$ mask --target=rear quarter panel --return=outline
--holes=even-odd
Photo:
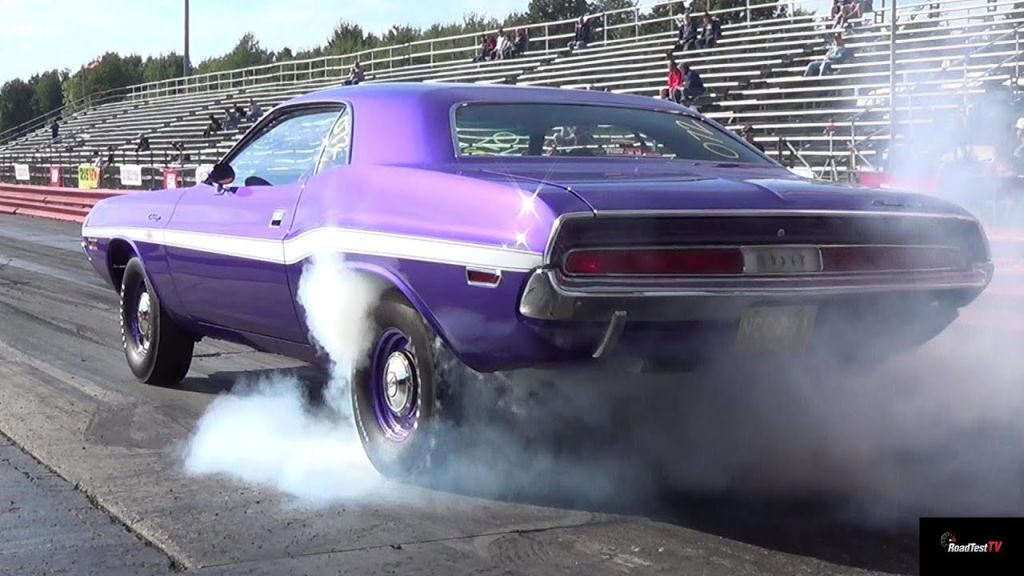
[[[401,237],[425,238],[489,247],[523,257],[518,260],[539,265],[554,221],[563,209],[587,210],[585,205],[559,189],[557,211],[547,203],[531,199],[535,192],[512,183],[503,184],[411,167],[353,165],[319,175],[310,180],[301,197],[289,240],[322,228],[341,228],[380,232]],[[489,370],[518,364],[524,359],[535,360],[546,348],[535,332],[520,322],[517,305],[529,269],[503,269],[501,283],[495,288],[468,285],[465,263],[452,263],[443,245],[431,254],[411,258],[373,245],[359,246],[345,255],[349,265],[386,279],[405,295],[462,360],[478,370]],[[290,280],[296,293],[303,262],[298,262],[289,267]]]

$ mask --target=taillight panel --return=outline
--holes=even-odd
[[[965,269],[967,262],[962,250],[947,246],[896,246],[888,245],[812,246],[765,246],[593,248],[574,249],[567,252],[561,269],[566,275],[589,277],[612,276],[620,277],[675,276],[777,276],[895,272],[911,272]]]

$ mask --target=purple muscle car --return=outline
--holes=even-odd
[[[189,370],[194,343],[204,337],[230,340],[308,361],[317,355],[295,296],[302,266],[316,250],[343,252],[349,264],[391,286],[374,313],[376,338],[352,386],[356,419],[369,457],[385,473],[407,474],[427,464],[431,435],[442,415],[438,397],[451,391],[450,362],[484,372],[631,356],[662,370],[722,350],[776,354],[819,350],[854,356],[883,340],[888,351],[923,343],[943,330],[988,285],[993,272],[987,241],[977,220],[957,206],[925,196],[826,184],[800,179],[712,121],[674,104],[655,99],[587,91],[448,84],[390,84],[333,89],[296,98],[270,112],[214,168],[206,182],[187,189],[141,192],[102,201],[83,224],[83,247],[94,268],[120,292],[123,345],[132,373],[146,383],[177,384]]]

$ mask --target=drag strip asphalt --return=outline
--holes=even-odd
[[[238,378],[284,370],[313,371],[287,359],[257,353],[231,344],[202,342],[184,390],[142,386],[132,379],[120,348],[114,291],[100,282],[79,248],[79,225],[0,214],[0,446],[0,528],[27,534],[13,544],[0,542],[0,573],[40,572],[46,562],[70,562],[70,551],[53,559],[45,552],[53,541],[86,529],[96,537],[70,548],[79,559],[70,574],[107,570],[100,555],[115,555],[144,574],[175,570],[208,574],[385,574],[579,573],[584,574],[867,574],[866,568],[889,572],[913,572],[918,551],[912,534],[871,533],[797,507],[679,498],[664,503],[680,509],[655,516],[646,509],[610,511],[485,498],[381,481],[390,496],[386,501],[362,500],[319,508],[298,506],[281,494],[224,478],[187,476],[182,469],[182,452],[200,416],[216,394],[228,391]],[[32,539],[27,524],[48,518],[54,534]],[[742,518],[747,529],[730,530],[728,518]],[[121,529],[119,539],[107,534],[118,522],[133,534]]]

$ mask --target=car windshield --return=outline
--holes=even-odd
[[[764,156],[712,124],[684,114],[624,107],[563,104],[467,104],[458,108],[455,115],[455,130],[458,157],[626,157],[757,164],[771,164]]]

